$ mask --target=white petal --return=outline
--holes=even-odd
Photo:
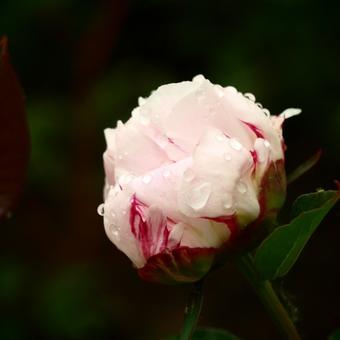
[[[285,118],[283,119],[287,119],[300,114],[302,111],[301,109],[297,108],[289,108],[285,110],[279,115]]]

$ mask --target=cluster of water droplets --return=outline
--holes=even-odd
[[[256,98],[254,94],[247,92],[249,93],[245,93],[242,95],[250,101],[254,103],[261,109],[264,114],[268,117],[270,116],[270,111],[268,109],[264,108],[263,107],[261,103],[257,102],[256,103]]]
[[[215,98],[210,98],[210,96],[206,96],[206,91],[210,91],[208,89],[206,90],[201,87],[196,90],[195,94],[197,98],[197,99],[204,108],[208,111],[208,115],[205,116],[206,120],[213,116],[216,112],[217,107],[221,104],[220,100],[216,100],[216,96]],[[214,85],[214,89],[215,93],[216,94],[218,99],[222,99],[223,98],[225,94],[224,89],[222,86],[218,85]],[[204,81],[208,81],[201,75],[199,75],[193,78],[193,82],[199,85],[200,86],[202,85]],[[213,99],[213,103],[212,103],[210,99]]]
[[[115,211],[113,210],[112,209],[109,213],[109,217],[105,212],[105,204],[103,203],[98,206],[97,211],[99,215],[104,217],[104,223],[105,225],[109,224],[109,229],[111,233],[118,242],[120,238],[120,228],[116,223],[117,216]],[[122,210],[122,214],[125,215],[127,214],[127,210]]]

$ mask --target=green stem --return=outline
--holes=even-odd
[[[189,297],[185,311],[184,322],[180,338],[180,340],[190,340],[196,328],[199,318],[202,306],[203,300],[203,279],[194,284],[193,289]]]
[[[247,279],[258,296],[270,314],[273,320],[282,334],[285,339],[294,340],[301,340],[300,336],[297,331],[294,324],[282,304],[275,292],[270,282],[261,280],[258,274],[254,265],[253,257],[249,254],[248,254],[240,258],[238,262],[239,267],[241,271]]]

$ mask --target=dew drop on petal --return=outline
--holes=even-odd
[[[126,210],[122,210],[122,214],[125,215],[127,214],[127,211]]]
[[[119,241],[120,239],[119,231],[118,230],[114,230],[112,233],[116,240]]]
[[[263,109],[263,107],[261,103],[256,103],[257,106],[261,109]]]
[[[247,192],[247,186],[244,182],[240,181],[240,183],[239,181],[236,187],[239,193],[243,194]]]
[[[164,170],[163,175],[164,178],[166,178],[170,177],[171,173],[170,170]]]
[[[238,151],[242,149],[242,146],[236,139],[232,138],[229,141],[230,145],[234,150]]]
[[[224,159],[227,161],[230,161],[232,158],[230,154],[229,153],[225,153],[224,155]]]
[[[134,177],[133,175],[129,174],[125,175],[120,176],[120,177],[118,181],[120,185],[124,185],[130,183]]]
[[[270,148],[270,146],[271,146],[269,141],[268,140],[264,140],[264,145],[266,148]]]
[[[122,155],[118,155],[118,159],[121,160],[123,159],[123,156]]]
[[[104,216],[105,212],[105,208],[104,210],[105,204],[103,203],[99,205],[97,209],[97,213],[101,216]]]
[[[203,208],[206,204],[210,196],[211,192],[211,184],[209,183],[202,183],[193,189],[190,193],[188,199],[188,204],[191,208],[195,210],[199,210]]]
[[[226,88],[225,86],[225,91],[232,94],[236,94],[237,93],[237,89],[235,87],[231,86],[227,86]]]
[[[147,175],[143,177],[142,180],[144,184],[149,184],[152,180],[152,176],[151,175]]]
[[[232,208],[233,204],[232,200],[230,196],[228,196],[224,198],[222,202],[223,206],[223,208],[228,210]]]
[[[252,102],[255,102],[256,98],[255,97],[252,93],[245,93],[244,96]]]
[[[265,108],[262,110],[264,114],[268,117],[270,116],[270,111],[267,109]]]

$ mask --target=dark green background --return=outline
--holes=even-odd
[[[189,290],[188,286],[170,287],[147,284],[139,280],[128,259],[116,250],[104,234],[101,218],[96,214],[96,207],[102,200],[103,173],[101,155],[105,147],[102,130],[108,126],[114,126],[117,119],[126,120],[140,95],[145,96],[161,84],[189,79],[202,72],[211,81],[225,85],[233,85],[243,92],[253,92],[259,101],[273,113],[279,113],[288,107],[301,107],[304,113],[288,121],[285,126],[288,169],[292,169],[321,147],[324,152],[319,165],[289,189],[288,203],[300,193],[312,191],[319,187],[334,188],[333,180],[340,177],[340,41],[339,6],[337,2],[297,0],[263,1],[154,1],[0,0],[0,35],[7,34],[12,60],[27,95],[27,109],[32,141],[32,152],[27,184],[20,205],[12,218],[1,225],[0,254],[0,339],[162,339],[167,334],[176,333],[181,324],[186,296]],[[277,286],[284,299],[293,303],[300,330],[305,339],[325,339],[332,330],[340,327],[340,251],[339,208],[335,208],[320,227],[295,267]],[[212,275],[206,286],[206,298],[201,320],[202,325],[226,328],[246,339],[277,339],[278,335],[257,299],[231,264]]]

